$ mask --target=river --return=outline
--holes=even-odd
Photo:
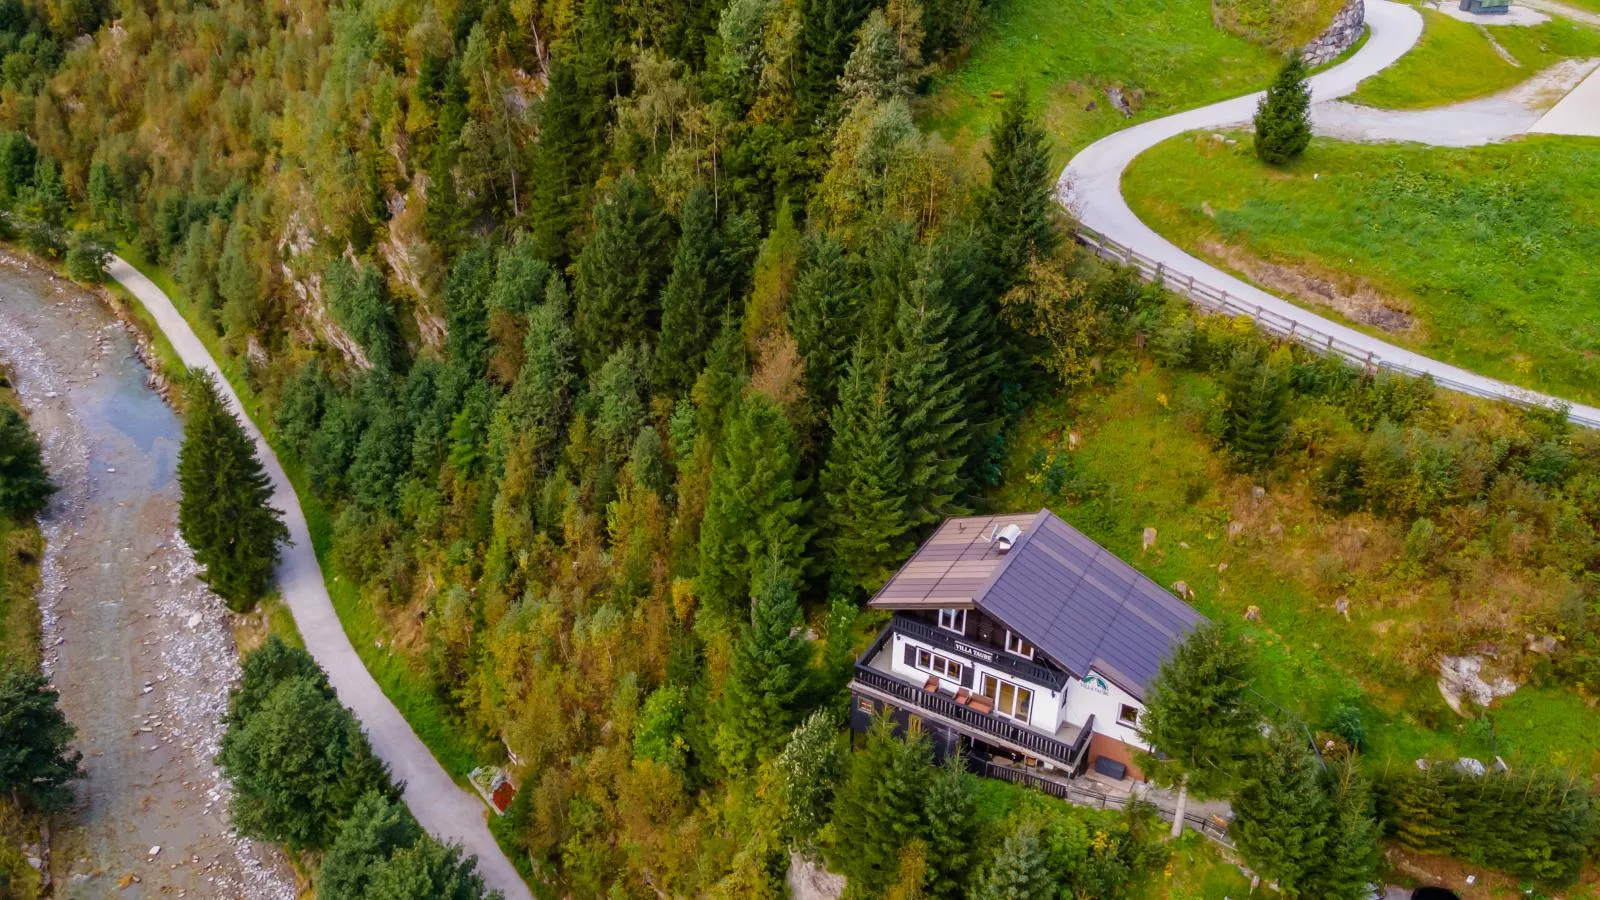
[[[198,580],[192,556],[175,531],[179,493],[175,475],[182,423],[151,387],[129,335],[99,298],[25,261],[0,252],[0,356],[42,442],[46,462],[59,489],[41,521],[46,544],[40,588],[45,670],[61,694],[61,707],[77,729],[84,770],[72,809],[56,818],[50,867],[58,898],[255,898],[293,900],[293,876],[277,849],[237,837],[227,822],[228,786],[214,765],[228,694],[239,673],[229,612]]]

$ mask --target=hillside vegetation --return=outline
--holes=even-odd
[[[1464,368],[1582,402],[1600,402],[1600,295],[1589,272],[1600,248],[1595,212],[1600,202],[1600,170],[1593,164],[1600,142],[1584,138],[1531,137],[1513,143],[1458,149],[1314,141],[1304,156],[1283,169],[1265,170],[1250,152],[1247,137],[1231,145],[1202,136],[1181,136],[1156,147],[1135,161],[1124,179],[1124,190],[1139,217],[1174,241],[1295,300]]]
[[[1303,47],[1319,36],[1345,4],[1345,0],[1213,0],[1213,16],[1217,25],[1228,32],[1282,53]]]
[[[1349,101],[1380,108],[1411,109],[1433,107],[1484,97],[1510,88],[1563,59],[1600,56],[1600,29],[1557,18],[1535,26],[1482,26],[1458,20],[1433,10],[1423,9],[1424,29],[1420,42],[1394,65],[1361,83]]]

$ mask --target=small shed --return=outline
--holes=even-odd
[[[1460,0],[1459,9],[1464,12],[1479,14],[1508,14],[1510,10],[1510,0]]]

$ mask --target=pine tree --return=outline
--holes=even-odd
[[[1310,91],[1305,63],[1297,52],[1287,59],[1259,104],[1254,120],[1256,154],[1264,161],[1273,165],[1283,165],[1301,154],[1311,141],[1310,112]]]
[[[739,411],[722,436],[700,532],[700,563],[695,592],[711,615],[724,619],[735,614],[735,606],[750,594],[749,587],[756,566],[773,555],[784,560],[803,560],[809,535],[803,526],[805,485],[799,475],[799,452],[796,435],[780,408],[764,396],[752,393],[742,400]]]
[[[59,696],[43,675],[18,665],[0,665],[0,795],[20,796],[44,813],[58,812],[70,802],[71,794],[66,783],[82,775],[80,768],[81,754],[69,747],[77,731],[57,706]]]
[[[967,484],[996,485],[1004,444],[1001,432],[1006,417],[1004,379],[1006,356],[998,324],[996,303],[987,280],[983,247],[973,234],[952,229],[942,233],[928,254],[927,291],[942,305],[954,310],[954,323],[946,338],[946,354],[956,392],[965,402],[960,416],[966,423],[951,448],[951,455],[966,459],[962,476]]]
[[[1053,900],[1057,895],[1057,886],[1050,870],[1048,855],[1041,841],[1037,824],[1030,820],[1025,820],[1007,836],[985,870],[972,895],[977,900]]]
[[[832,417],[833,434],[821,480],[825,533],[822,541],[835,588],[848,595],[857,595],[877,589],[905,556],[910,530],[897,412],[888,400],[886,367],[866,357],[866,351],[859,347],[846,374],[840,402]]]
[[[725,710],[717,738],[724,767],[731,772],[742,772],[771,755],[797,723],[802,707],[801,701],[808,688],[810,648],[802,633],[804,622],[799,605],[797,578],[788,564],[774,556],[765,562],[755,581],[748,625],[743,628],[734,646],[724,697]]]
[[[446,332],[445,351],[450,366],[461,372],[466,379],[475,381],[485,377],[490,345],[489,339],[487,302],[494,279],[494,256],[489,246],[480,243],[458,256],[446,282],[445,291]]]
[[[720,245],[715,206],[709,193],[702,188],[696,188],[686,197],[680,221],[680,234],[672,261],[671,271],[661,298],[661,334],[656,359],[655,385],[668,396],[680,396],[688,390],[703,367],[706,355],[726,307],[727,296],[717,277]]]
[[[1250,659],[1243,644],[1225,634],[1216,623],[1205,623],[1192,632],[1163,663],[1147,694],[1146,708],[1139,721],[1140,737],[1157,752],[1141,759],[1141,766],[1154,783],[1179,788],[1177,821],[1181,822],[1188,792],[1192,791],[1203,797],[1220,795],[1230,789],[1250,747],[1257,741],[1262,715],[1249,693]],[[1178,835],[1181,825],[1175,824],[1173,833]]]
[[[0,512],[19,519],[32,516],[41,511],[56,488],[46,472],[39,445],[25,418],[11,406],[0,405]]]
[[[1321,781],[1318,760],[1308,744],[1305,733],[1298,725],[1284,724],[1276,727],[1261,753],[1252,758],[1244,779],[1232,801],[1234,816],[1228,831],[1247,864],[1267,881],[1276,881],[1282,894],[1290,898],[1327,896],[1309,892],[1314,872],[1324,861],[1329,839],[1330,806]]]
[[[1324,851],[1305,878],[1304,896],[1334,900],[1362,900],[1370,896],[1370,886],[1378,881],[1381,858],[1379,847],[1381,831],[1376,821],[1371,787],[1354,756],[1329,762],[1323,779],[1329,813]]]
[[[533,176],[530,180],[530,218],[533,224],[532,236],[540,256],[558,264],[568,259],[576,250],[584,200],[593,177],[595,148],[595,99],[590,86],[579,81],[576,68],[563,54],[551,60],[540,119],[540,137],[534,153]]]
[[[851,344],[856,337],[856,322],[859,310],[858,288],[841,244],[826,234],[817,234],[808,239],[806,253],[787,311],[790,332],[805,363],[805,385],[808,394],[821,409],[832,409],[838,399],[838,383],[848,362]]]
[[[574,265],[575,331],[585,369],[594,372],[617,347],[640,339],[657,326],[660,253],[666,234],[665,224],[646,188],[630,174],[619,179],[608,195],[594,209],[594,231]]]
[[[96,160],[91,163],[87,189],[91,215],[106,229],[116,234],[127,237],[130,230],[126,205],[125,190],[120,177],[106,160]]]
[[[966,459],[960,455],[966,423],[960,418],[966,402],[952,376],[947,341],[953,325],[952,311],[939,294],[927,292],[925,282],[902,295],[896,315],[890,367],[890,391],[898,419],[905,470],[906,517],[915,526],[926,525],[965,511],[960,500],[966,490],[960,475]]]
[[[781,806],[784,833],[791,844],[807,854],[815,853],[817,835],[832,814],[834,796],[849,758],[839,736],[839,726],[827,710],[816,710],[794,730],[778,756],[775,767],[782,799]]]
[[[249,720],[278,685],[292,678],[303,678],[318,686],[330,700],[336,696],[328,682],[325,674],[306,650],[289,646],[276,635],[271,635],[260,647],[244,656],[241,662],[241,677],[239,683],[230,693],[227,721],[230,726],[241,725]]]
[[[559,274],[553,274],[545,293],[546,300],[530,313],[524,344],[524,360],[511,387],[501,400],[491,430],[492,453],[502,461],[519,442],[532,456],[533,471],[543,473],[557,454],[570,409],[575,382],[576,346],[569,320],[565,287]]]
[[[483,900],[487,898],[502,898],[500,892],[487,890],[481,875],[476,872],[476,857],[464,858],[460,845],[446,845],[426,837],[409,847],[401,849],[388,859],[373,866],[364,900]]]
[[[274,491],[250,437],[219,397],[210,374],[194,369],[186,396],[187,408],[184,439],[177,466],[181,495],[178,528],[204,570],[202,578],[234,611],[247,611],[267,591],[279,554],[279,546],[289,538],[279,511],[268,505]]]
[[[990,183],[982,197],[979,216],[998,294],[1020,281],[1030,258],[1049,256],[1060,240],[1053,220],[1057,214],[1048,139],[1031,114],[1026,92],[1019,87],[1007,98],[998,127],[994,130],[986,157],[990,170]]]
[[[1261,359],[1254,351],[1240,350],[1232,362],[1226,386],[1223,438],[1236,464],[1247,471],[1258,472],[1269,467],[1288,434],[1288,410],[1289,384],[1274,363]]]
[[[847,876],[853,886],[870,894],[882,891],[896,879],[903,847],[922,836],[925,829],[921,799],[932,757],[931,743],[925,734],[915,729],[903,739],[894,736],[894,724],[886,717],[880,717],[868,732],[864,748],[850,756],[849,773],[836,794],[833,823],[835,841],[829,860],[831,869]]]
[[[857,30],[873,7],[867,0],[800,0],[799,71],[794,92],[802,111],[809,119],[814,120],[823,115],[836,95],[836,82],[853,48]]]
[[[972,775],[966,772],[961,757],[952,754],[927,786],[924,801],[928,853],[925,883],[927,896],[936,900],[956,900],[965,896],[973,871],[977,866],[976,849],[979,845],[977,802]]]

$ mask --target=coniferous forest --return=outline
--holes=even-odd
[[[1208,370],[1226,384],[1213,431],[1241,472],[1259,473],[1318,438],[1290,428],[1291,404],[1315,405],[1354,437],[1318,471],[1319,500],[1384,512],[1381,475],[1410,478],[1439,434],[1427,385],[1369,378],[1189,314],[1073,245],[1055,192],[1059,163],[1025,91],[1006,91],[976,173],[914,121],[912,97],[966,50],[986,12],[979,0],[0,0],[0,199],[9,236],[77,273],[98,273],[110,249],[167,275],[296,478],[340,613],[379,634],[380,680],[454,776],[480,763],[509,765],[520,789],[494,834],[530,882],[562,897],[782,896],[792,850],[846,876],[856,897],[1119,897],[1163,871],[1165,827],[1147,810],[1099,814],[936,767],[926,737],[893,738],[884,725],[852,742],[843,731],[852,663],[882,623],[862,605],[942,518],[988,507],[1029,401],[1108,378],[1135,345],[1173,370]],[[352,896],[418,866],[464,897],[482,887],[451,850],[423,840],[315,667],[274,643],[255,667],[263,697],[237,695],[223,764],[242,784],[246,829],[319,858],[328,896]],[[1593,846],[1594,814],[1551,776],[1530,773],[1502,791],[1537,790],[1562,839],[1534,865],[1455,818],[1421,826],[1428,797],[1466,791],[1446,772],[1403,777],[1376,792],[1355,762],[1320,765],[1286,726],[1228,772],[1255,772],[1239,845],[1300,896],[1360,896],[1375,868],[1379,821],[1418,851],[1456,853],[1543,881],[1572,881]],[[280,814],[288,779],[260,778],[283,722],[306,718],[329,736],[318,745],[358,773],[307,823]],[[1558,423],[1534,417],[1538,446],[1508,443],[1472,487],[1443,488],[1416,512],[1437,516],[1525,473],[1524,460],[1568,448],[1554,481],[1599,468]],[[260,467],[210,391],[198,388],[190,419],[237,472],[239,509],[258,509],[267,495]],[[250,551],[215,555],[208,576],[239,607],[261,595],[282,525],[261,512]],[[238,517],[213,497],[190,513],[198,535]],[[1592,655],[1561,658],[1562,679],[1594,679]],[[1600,522],[1600,501],[1571,495],[1572,523]],[[1588,540],[1552,567],[1572,575],[1596,545]],[[1344,840],[1350,867],[1311,866]],[[1490,440],[1449,431],[1464,456]],[[1315,836],[1286,849],[1285,831]]]

